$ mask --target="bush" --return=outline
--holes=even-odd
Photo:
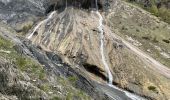
[[[154,15],[161,18],[162,20],[170,24],[170,10],[167,6],[166,3],[167,5],[169,1],[167,0],[162,0],[159,2],[158,2],[155,0],[150,0],[146,3],[147,2],[141,2],[134,0],[126,0],[129,2],[137,5],[152,13]]]
[[[159,10],[158,16],[160,16],[165,22],[170,23],[170,9],[164,8],[166,7],[161,7]]]
[[[24,26],[22,29],[23,34],[29,33],[27,32],[31,29],[32,25],[26,25],[28,26]]]
[[[156,87],[154,86],[149,86],[148,89],[155,92],[156,91]]]
[[[160,15],[157,13],[159,12],[158,9],[156,5],[152,5],[150,9],[151,14],[152,13],[156,16]]]

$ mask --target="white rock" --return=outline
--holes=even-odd
[[[170,59],[170,55],[164,52],[159,53],[164,57],[168,59]]]
[[[151,53],[151,50],[149,49],[147,49],[147,52]]]
[[[53,94],[53,92],[48,92],[49,94]]]
[[[34,82],[36,82],[36,80],[31,80]]]

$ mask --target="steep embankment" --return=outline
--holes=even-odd
[[[94,66],[98,69],[94,72],[90,70],[89,76],[90,74],[91,79],[103,82],[102,80],[107,74],[101,58],[100,47],[100,36],[99,32],[97,28],[99,19],[95,13],[91,13],[86,11],[82,11],[77,9],[70,8],[58,14],[54,14],[52,19],[46,23],[41,25],[37,31],[36,31],[31,39],[33,43],[41,46],[44,50],[51,51],[61,54],[65,60],[67,62],[72,65],[83,64],[85,68],[91,69],[92,70]],[[113,79],[114,83],[119,84],[119,86],[128,89],[137,93],[138,94],[154,98],[166,98],[169,94],[168,89],[167,88],[169,84],[169,80],[163,76],[157,71],[152,72],[154,66],[156,65],[151,65],[142,58],[144,57],[136,56],[135,52],[129,49],[128,45],[112,32],[110,30],[105,24],[104,26],[104,34],[105,40],[104,38],[105,52],[105,56],[107,60],[107,63],[110,67],[112,73],[114,77]],[[151,86],[155,89],[150,89]],[[158,83],[159,80],[159,85]]]
[[[42,15],[48,12],[47,16],[41,18],[34,15],[37,15],[30,10],[23,13],[12,10],[16,15],[7,19],[0,18],[11,26],[19,33],[27,33],[26,38],[30,39],[35,46],[32,47],[30,43],[22,41],[21,44],[25,45],[31,53],[32,57],[48,68],[54,67],[53,71],[64,73],[68,73],[65,77],[71,72],[76,73],[72,75],[75,76],[80,75],[78,83],[76,87],[80,88],[89,94],[93,98],[101,98],[115,97],[119,99],[129,99],[127,96],[128,92],[122,92],[118,89],[111,88],[107,86],[106,81],[109,81],[108,75],[109,70],[113,77],[113,82],[109,84],[114,84],[121,88],[150,99],[166,100],[170,98],[170,88],[169,71],[166,67],[153,59],[157,57],[156,52],[151,50],[153,58],[139,49],[150,51],[145,49],[157,45],[161,47],[161,49],[165,47],[165,50],[160,51],[167,53],[169,46],[160,39],[168,40],[163,38],[169,35],[169,25],[160,21],[155,17],[144,11],[119,0],[111,0],[106,2],[100,0],[97,4],[100,10],[101,16],[90,10],[94,8],[93,1],[85,0],[83,2],[68,0],[67,5],[66,2],[58,0],[48,1],[50,3],[43,3],[47,0],[41,0],[42,5],[42,9],[37,8],[41,12]],[[56,66],[54,60],[45,53],[47,52],[52,52],[60,56],[63,62],[70,66],[63,65],[62,67]],[[28,0],[33,2],[32,3],[23,1],[30,5],[33,5],[28,9],[32,9],[35,7],[35,3],[40,1]],[[168,68],[168,61],[170,60],[160,58],[156,59],[162,62],[166,62],[165,64]],[[151,38],[158,36],[158,42],[157,44],[152,41],[156,40]],[[39,19],[36,24],[32,25],[36,19]],[[161,37],[157,35],[160,31],[162,32]],[[143,36],[145,33],[152,37]],[[9,38],[12,36],[2,34]],[[129,37],[136,38],[135,41]],[[11,38],[12,40],[19,41],[14,38]],[[132,45],[141,46],[138,48]],[[103,26],[101,22],[103,16]],[[109,67],[107,72],[105,67]],[[21,18],[15,17],[20,15]],[[79,6],[75,6],[75,4],[79,4]],[[21,29],[17,29],[18,25]],[[81,85],[86,82],[88,84]],[[21,15],[27,16],[26,18]],[[54,62],[49,64],[50,61]],[[19,4],[22,4],[20,0]],[[88,5],[92,3],[92,6]],[[68,8],[64,8],[68,5]],[[107,7],[103,6],[107,4]]]

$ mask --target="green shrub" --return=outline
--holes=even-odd
[[[139,2],[135,0],[125,0],[127,1],[140,7],[141,7],[146,10],[150,12],[154,15],[161,18],[162,20],[170,24],[170,9],[168,7],[167,8],[165,4],[169,3],[168,2],[168,0],[162,0],[159,2],[163,5],[158,6],[157,7],[158,3],[154,1],[156,0],[149,0],[149,2],[147,6],[145,3]]]
[[[158,16],[160,16],[165,22],[170,23],[170,9],[164,8],[166,7],[161,7],[159,10]]]
[[[32,25],[27,25],[28,26],[24,26],[22,29],[23,34],[29,33],[28,32],[32,27]]]
[[[155,86],[149,86],[148,89],[155,92],[157,91]]]
[[[159,16],[159,14],[157,13],[159,13],[158,9],[156,5],[152,5],[150,9],[149,9],[151,13],[155,15],[155,16]]]

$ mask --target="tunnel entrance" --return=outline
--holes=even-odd
[[[102,72],[101,69],[100,69],[95,65],[93,65],[86,63],[82,65],[84,66],[84,68],[89,72],[93,74],[98,77],[99,77],[105,81],[109,80],[108,79]]]

